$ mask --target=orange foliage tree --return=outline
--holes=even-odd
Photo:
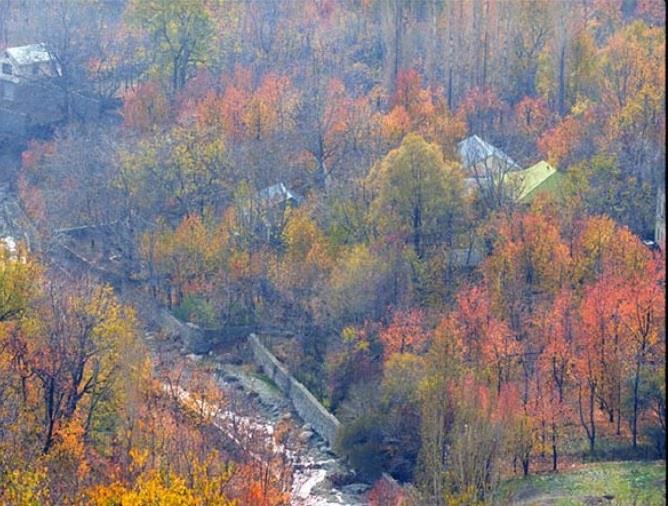
[[[383,134],[391,146],[398,144],[408,132],[417,132],[429,142],[437,143],[441,148],[447,160],[456,159],[456,144],[465,134],[466,125],[462,119],[449,111],[445,102],[442,91],[423,88],[420,75],[414,68],[398,72],[394,95],[390,99],[391,110],[382,119],[382,128]]]
[[[429,334],[425,328],[424,315],[422,311],[418,309],[411,309],[407,310],[395,310],[390,323],[380,331],[379,337],[384,349],[384,354],[385,358],[389,358],[393,353],[418,353],[424,350],[429,340]]]

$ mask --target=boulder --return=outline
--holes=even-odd
[[[307,444],[311,439],[313,436],[313,432],[310,430],[303,430],[299,435],[298,437],[299,441],[303,443],[303,444]]]
[[[354,495],[358,495],[362,494],[370,489],[369,485],[365,483],[354,483],[347,485],[342,488],[344,492]]]

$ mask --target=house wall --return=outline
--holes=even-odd
[[[29,128],[50,125],[65,120],[65,111],[67,102],[71,116],[83,121],[98,118],[103,110],[103,104],[101,100],[85,96],[79,93],[73,92],[67,96],[66,91],[47,80],[42,80],[17,84],[4,80],[0,80],[0,132],[6,132],[21,135]],[[13,86],[12,100],[3,99],[4,90],[6,86]]]
[[[54,76],[53,65],[49,62],[44,62],[42,63],[35,63],[18,66],[18,70],[15,66],[15,71],[18,76],[27,79],[38,79],[46,77]]]
[[[15,84],[9,81],[0,80],[0,107],[3,113],[2,118],[14,118],[0,121],[0,131],[13,133],[21,135],[29,127],[46,125],[60,121],[64,118],[62,106],[64,101],[62,95],[56,87],[29,83]],[[10,100],[5,97],[5,89],[9,86],[13,87]]]
[[[23,83],[17,86],[17,91],[14,102],[14,106],[23,113],[28,116],[30,125],[43,125],[62,120],[64,118],[63,109],[63,96],[61,91],[54,86],[50,86],[34,83]]]
[[[10,81],[0,80],[0,100],[14,101],[16,92],[16,84]]]
[[[51,77],[55,75],[54,68],[52,62],[48,62],[30,63],[22,65],[18,65],[14,60],[0,53],[0,80],[10,80],[17,82],[27,81],[40,79],[46,77]],[[12,73],[10,75],[3,72],[3,64],[10,64]]]
[[[482,260],[482,254],[480,250],[476,248],[459,248],[448,251],[446,254],[448,260],[453,266],[462,268],[467,267],[472,268],[478,265]]]
[[[27,132],[28,125],[27,115],[23,114],[4,107],[4,102],[0,100],[0,133],[19,135],[23,135]],[[0,90],[0,99],[1,97],[2,90]],[[0,82],[0,87],[4,84]]]
[[[487,177],[491,175],[496,175],[515,170],[517,170],[517,168],[510,165],[505,161],[495,156],[491,156],[485,160],[477,163],[470,167],[466,167],[466,175],[470,177]]]
[[[312,426],[315,431],[333,448],[341,425],[337,418],[326,410],[310,392],[300,382],[296,380],[269,350],[261,344],[256,334],[251,334],[248,339],[256,364],[261,367],[264,372],[290,400],[295,410],[304,421]]]

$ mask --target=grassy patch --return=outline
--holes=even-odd
[[[498,504],[541,505],[568,506],[596,504],[651,506],[666,504],[665,486],[666,470],[665,461],[643,462],[612,462],[589,464],[576,470],[511,479],[502,484],[498,496]],[[613,498],[598,503],[604,496]]]
[[[265,374],[261,372],[252,372],[251,376],[259,380],[267,386],[272,392],[276,393],[280,393],[280,390],[274,382]]]

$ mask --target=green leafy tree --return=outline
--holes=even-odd
[[[212,17],[215,8],[220,4],[220,0],[132,0],[128,7],[127,14],[131,25],[146,34],[148,44],[146,55],[153,55],[152,68],[154,72],[160,74],[170,85],[172,92],[176,92],[182,89],[197,66],[206,62],[214,35]]]
[[[376,192],[371,211],[373,220],[381,233],[388,235],[398,233],[409,239],[418,258],[423,258],[428,247],[443,241],[449,244],[453,244],[463,213],[463,180],[458,170],[445,164],[440,148],[435,144],[428,143],[419,135],[409,134],[404,139],[400,147],[389,152],[383,160],[373,168],[369,176],[369,182]]]

